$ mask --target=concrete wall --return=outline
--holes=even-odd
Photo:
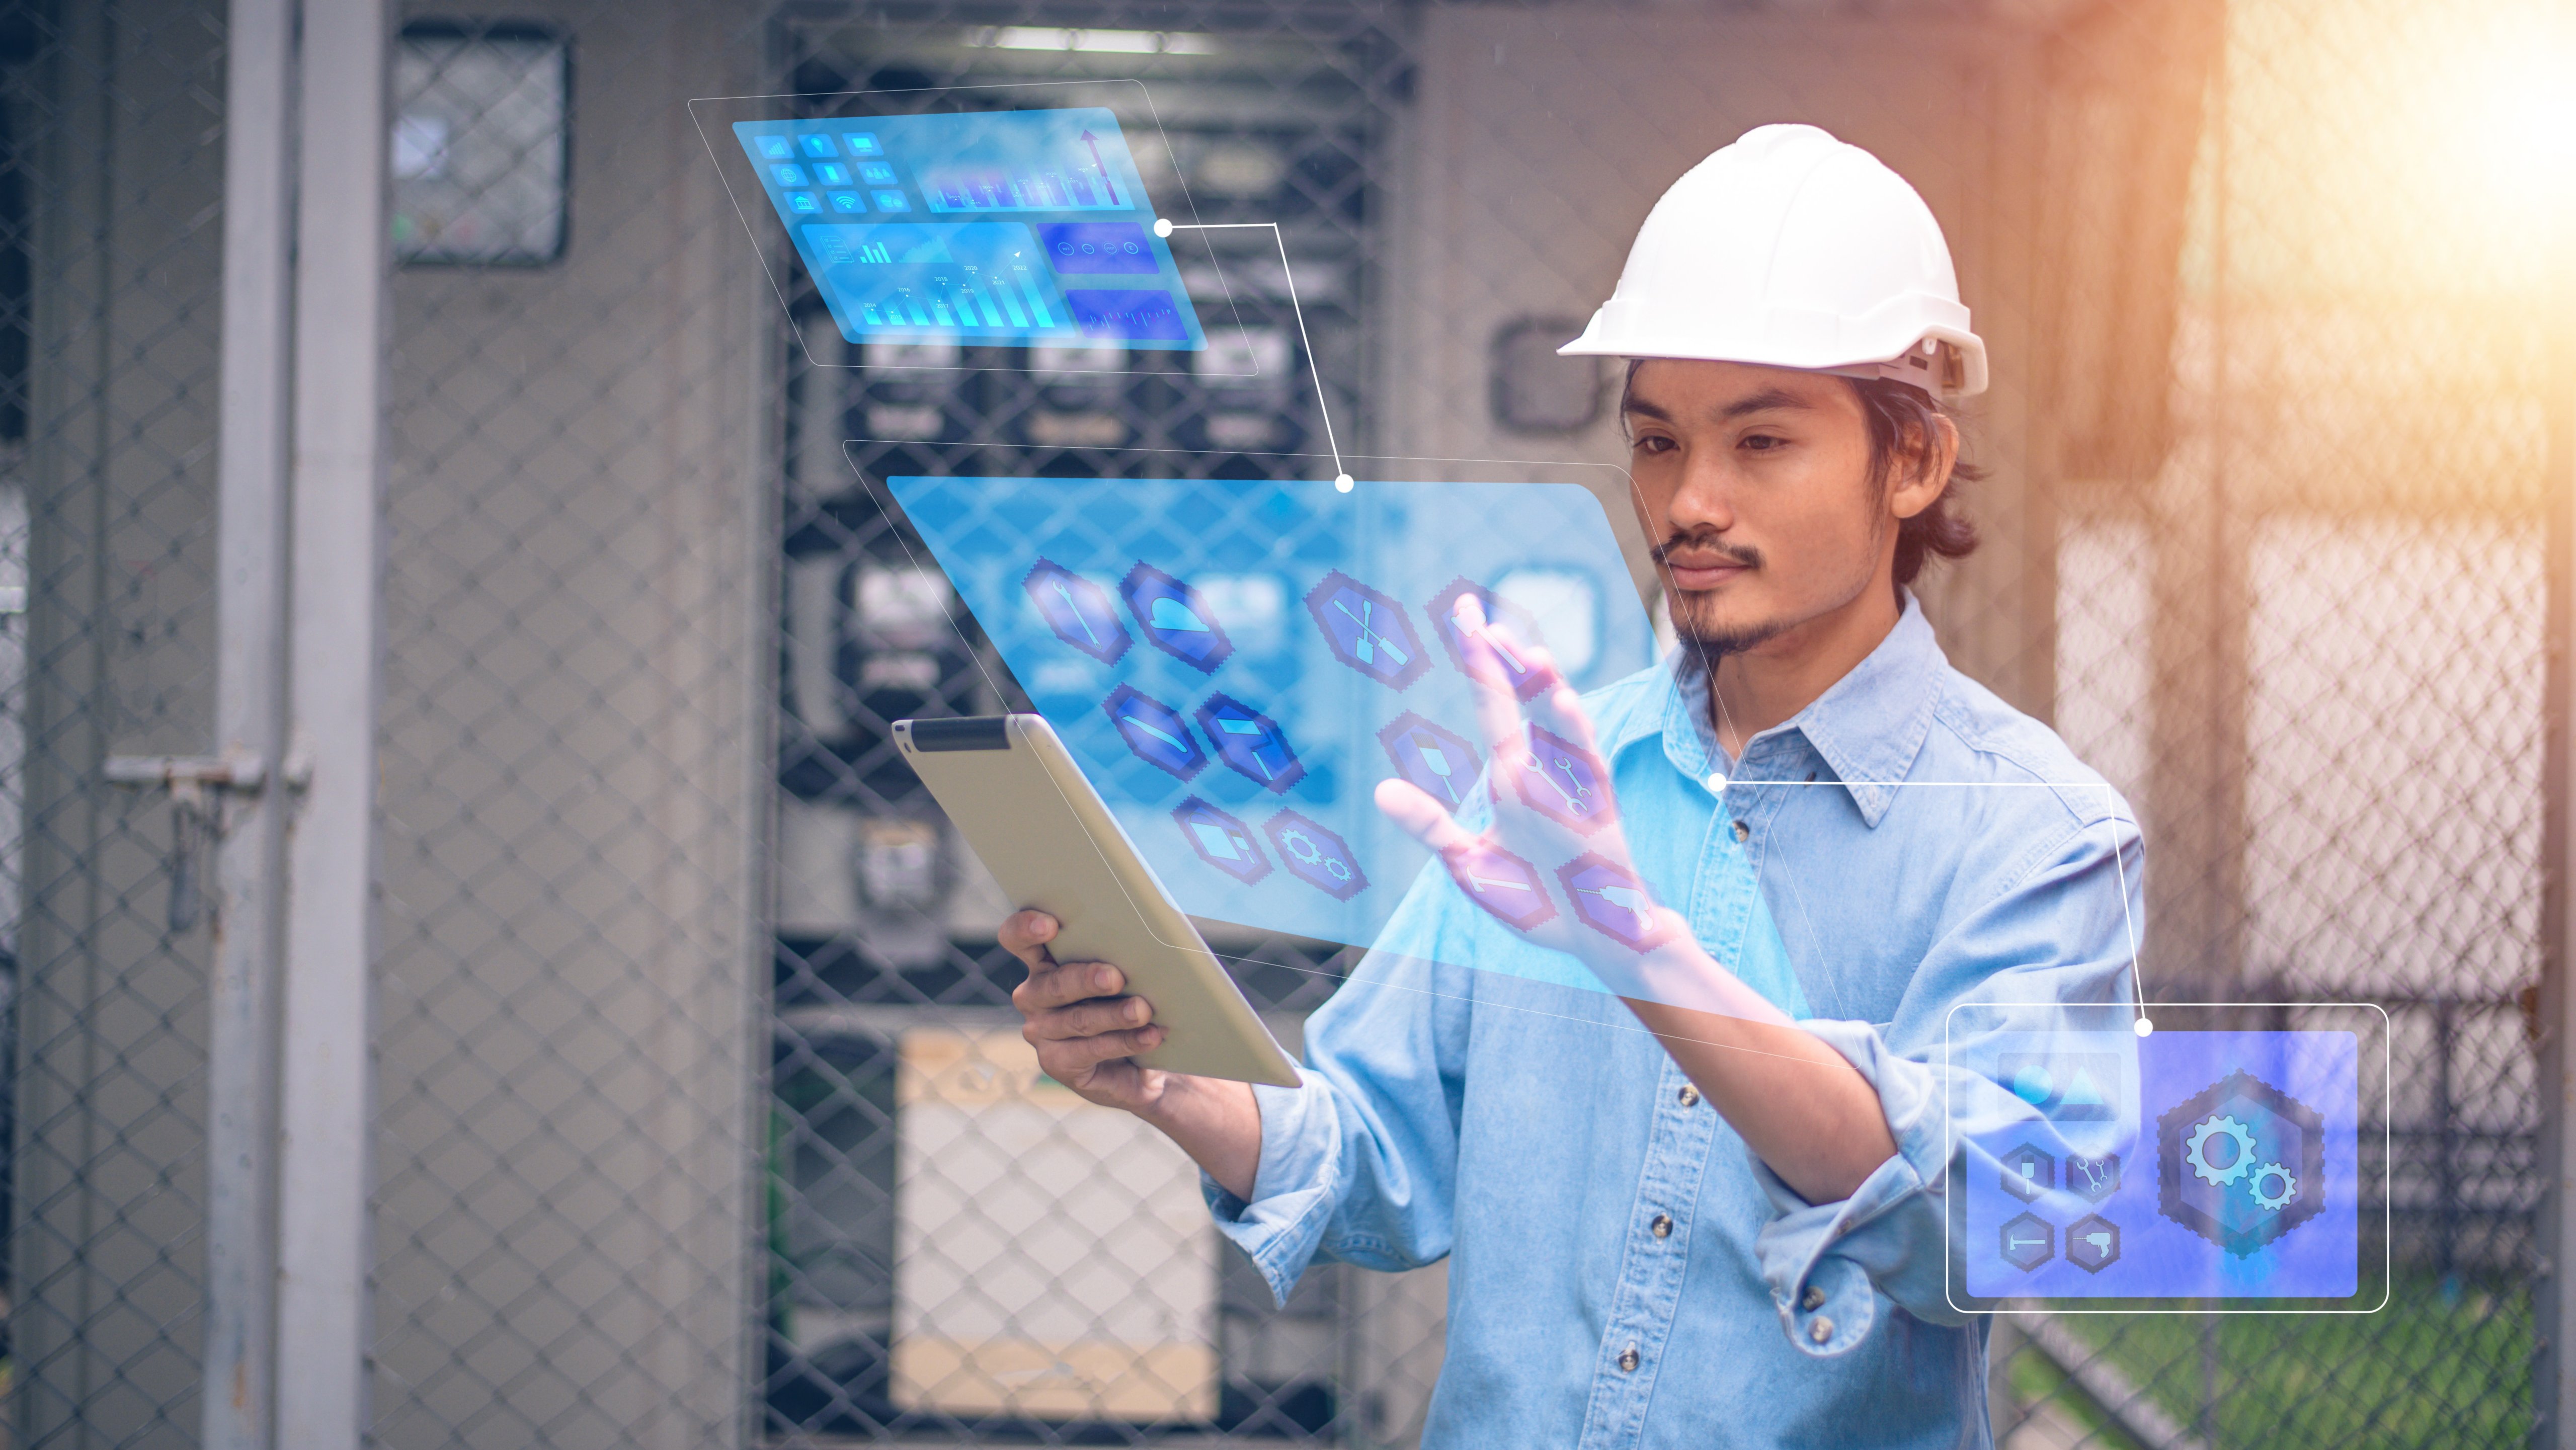
[[[750,89],[760,32],[747,6],[514,4],[509,18],[560,23],[574,47],[571,233],[563,260],[534,269],[411,267],[395,278],[388,441],[376,1409],[388,1446],[702,1446],[736,1442],[758,1370],[744,1354],[758,1272],[750,1258],[767,963],[754,865],[769,752],[760,694],[773,637],[765,342],[776,313],[684,101]]]

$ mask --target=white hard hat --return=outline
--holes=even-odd
[[[1894,378],[1952,399],[1975,395],[1988,385],[1986,354],[1959,296],[1953,264],[1938,222],[1914,188],[1875,157],[1813,126],[1760,126],[1706,158],[1675,182],[1653,208],[1635,239],[1615,291],[1562,354],[1715,360]]]

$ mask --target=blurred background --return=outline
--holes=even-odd
[[[2137,804],[2150,842],[2147,984],[2166,1001],[2375,1000],[2391,1014],[2389,1306],[2361,1317],[2014,1317],[1999,1325],[1990,1402],[2008,1447],[2562,1445],[2557,1261],[2566,954],[2576,497],[2576,28],[2549,0],[781,0],[541,0],[494,6],[307,1],[298,63],[277,0],[0,0],[0,933],[7,1009],[6,1426],[22,1446],[1413,1445],[1441,1358],[1444,1276],[1317,1269],[1283,1310],[1206,1225],[1186,1163],[1037,1078],[1012,1032],[993,892],[890,748],[888,721],[1007,705],[868,491],[889,473],[1303,475],[1320,388],[1350,452],[1616,462],[1612,377],[1551,352],[1609,292],[1636,224],[1675,175],[1752,124],[1808,120],[1875,151],[1922,190],[1947,229],[1996,379],[1968,415],[1983,549],[1925,591],[1954,662],[2060,732]],[[824,355],[817,299],[774,293],[684,104],[695,96],[779,95],[779,115],[834,115],[845,91],[1141,77],[1203,220],[1278,222],[1307,314],[1303,346],[1268,235],[1249,231],[1225,271],[1263,380],[1199,376],[1186,356]],[[1262,941],[1244,984],[1289,1040],[1350,963],[1327,943]],[[305,717],[237,755],[226,700],[299,700],[318,683],[375,710]],[[313,803],[356,801],[371,826],[279,845],[277,803],[309,777]],[[285,638],[355,620],[379,640],[284,681]],[[298,485],[275,533],[242,527],[258,475]],[[293,461],[241,459],[293,397]]]

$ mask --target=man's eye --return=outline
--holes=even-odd
[[[1740,446],[1753,451],[1770,451],[1786,446],[1787,440],[1771,435],[1756,434],[1747,436],[1741,440]]]
[[[1658,435],[1647,435],[1637,439],[1633,445],[1636,450],[1648,453],[1660,453],[1669,451],[1676,446],[1672,439]]]

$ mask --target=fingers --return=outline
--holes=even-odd
[[[1033,1040],[1041,1069],[1049,1076],[1067,1084],[1079,1082],[1082,1075],[1102,1064],[1146,1052],[1162,1044],[1168,1030],[1158,1025],[1116,1032],[1059,1039]]]
[[[1013,1003],[1024,1015],[1033,1017],[1077,1002],[1110,997],[1123,990],[1126,981],[1120,969],[1104,963],[1086,962],[1060,965],[1050,962],[1032,969],[1030,977],[1012,992]]]
[[[1087,1000],[1074,1005],[1028,1015],[1023,1030],[1024,1039],[1032,1043],[1078,1040],[1105,1035],[1116,1035],[1145,1027],[1151,1022],[1152,1008],[1143,998],[1130,996]]]
[[[1469,592],[1458,599],[1453,612],[1480,732],[1500,774],[1506,768],[1515,768],[1525,753],[1518,700],[1510,682],[1516,677],[1505,665],[1477,597]]]
[[[1055,937],[1059,928],[1057,921],[1046,913],[1031,909],[1017,912],[1003,922],[997,934],[1000,945],[1017,957],[1034,972],[1053,963],[1045,945]]]
[[[1553,687],[1530,702],[1530,716],[1533,721],[1589,753],[1599,754],[1593,728],[1574,689],[1560,680]]]
[[[1380,810],[1415,839],[1436,853],[1469,842],[1474,838],[1429,794],[1408,782],[1398,779],[1387,779],[1376,787],[1375,800]]]

